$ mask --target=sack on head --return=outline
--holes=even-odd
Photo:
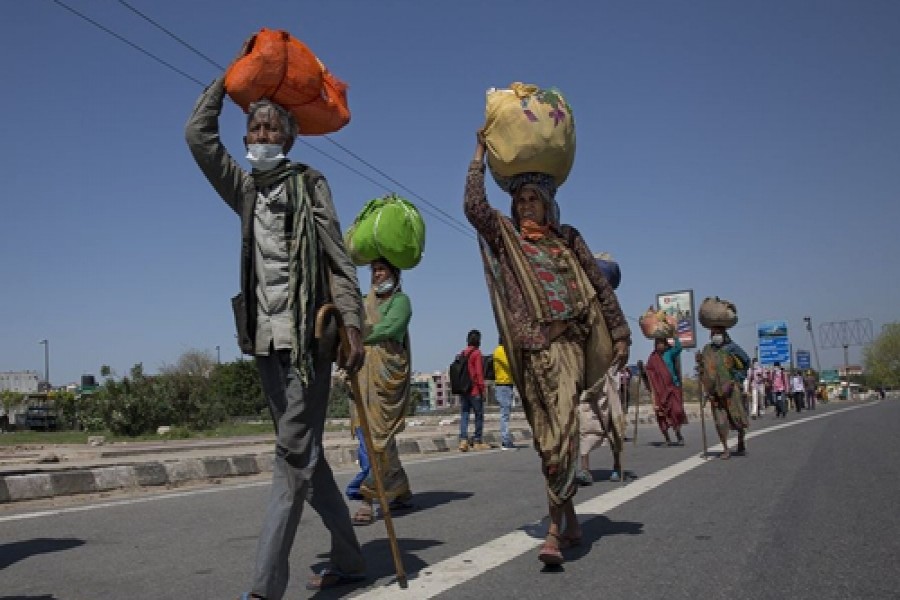
[[[665,339],[674,337],[677,328],[677,324],[674,317],[661,310],[657,311],[651,306],[639,319],[639,323],[642,333],[649,339]]]
[[[285,31],[263,29],[256,34],[249,53],[236,61],[226,72],[225,85],[228,94],[246,113],[253,102],[266,98],[288,110],[296,118],[300,135],[318,135],[336,132],[350,121],[350,113],[347,102],[346,84],[335,78],[308,47]]]
[[[621,273],[619,265],[608,252],[595,254],[594,257],[601,272],[614,291],[617,289],[621,281]]]
[[[542,89],[534,85],[512,83],[509,89],[491,89],[487,91],[486,112],[486,122],[483,130],[487,151],[487,161],[489,169],[500,187],[507,190],[508,178],[518,174],[530,172],[546,173],[553,177],[557,186],[562,186],[570,172],[575,158],[575,130],[572,110],[561,93],[554,88]]]
[[[351,259],[357,266],[365,265],[380,257],[387,259],[390,263],[400,269],[410,269],[418,265],[423,255],[425,239],[425,224],[418,210],[411,202],[397,195],[390,195],[372,200],[367,203],[345,234],[345,244]]]
[[[729,328],[737,324],[738,318],[736,306],[732,302],[716,297],[706,297],[700,306],[698,318],[702,326],[708,329],[716,327]]]

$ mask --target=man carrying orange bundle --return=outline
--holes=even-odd
[[[225,91],[225,76],[218,77],[201,95],[186,126],[186,140],[197,163],[218,194],[241,218],[241,293],[233,302],[241,351],[254,356],[275,425],[276,444],[271,495],[260,538],[251,591],[244,598],[282,599],[289,580],[289,555],[306,500],[318,512],[331,535],[331,566],[311,578],[306,587],[320,589],[363,580],[364,561],[348,509],[324,455],[322,440],[338,334],[336,323],[330,321],[320,339],[313,339],[317,311],[329,301],[337,307],[348,333],[349,349],[345,367],[353,373],[361,367],[365,355],[360,333],[362,301],[354,265],[347,256],[327,180],[317,171],[286,158],[297,134],[296,119],[284,108],[265,99],[249,105],[245,146],[252,169],[249,173],[239,166],[220,141],[219,122]],[[238,58],[245,56],[252,44],[252,37],[244,46]]]

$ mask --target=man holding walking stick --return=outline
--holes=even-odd
[[[364,580],[364,561],[347,506],[324,457],[322,442],[332,367],[338,344],[337,322],[329,320],[320,339],[314,337],[316,314],[325,303],[333,302],[346,329],[349,348],[343,366],[353,374],[364,362],[364,350],[360,333],[362,301],[354,265],[347,256],[327,181],[319,172],[286,158],[299,129],[291,113],[266,99],[250,104],[244,141],[252,171],[242,169],[221,143],[218,124],[225,92],[224,75],[216,79],[201,95],[186,126],[186,140],[198,165],[219,195],[241,219],[241,293],[232,301],[242,353],[254,356],[276,429],[276,446],[271,494],[261,532],[251,589],[243,598],[282,599],[289,580],[289,555],[305,503],[308,499],[330,532],[330,566],[309,579],[307,588],[316,590]],[[248,52],[252,39],[243,46],[239,58]]]

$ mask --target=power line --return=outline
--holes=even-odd
[[[371,169],[379,174],[386,179],[433,208],[435,210],[439,212],[455,222],[462,223],[457,219],[419,195],[415,192],[370,163],[328,136],[324,136],[326,140],[333,144]]]
[[[124,0],[118,0],[118,2],[166,34],[173,39],[189,49],[212,65],[221,70],[225,69],[212,59],[198,50],[181,38]]]
[[[325,139],[367,167],[430,207],[433,211],[426,211],[440,221],[469,237],[475,240],[475,236],[471,231],[469,226],[426,199],[405,185],[329,136],[325,135]],[[180,44],[219,69],[225,71],[224,67],[192,45],[149,16],[139,10],[124,0],[118,0],[120,4],[127,8]],[[305,145],[316,150],[341,165],[378,186],[391,191],[393,191],[346,164],[306,141],[302,140]]]
[[[345,162],[337,158],[312,144],[302,138],[298,138],[298,141],[344,167],[388,192],[393,192],[393,190],[370,176],[349,165]],[[472,232],[461,228],[456,221],[449,221],[440,214],[434,212],[426,207],[420,207],[427,213],[444,224],[458,232],[471,238],[476,239]]]
[[[206,85],[198,79],[197,79],[161,58],[153,54],[87,16],[61,1],[62,0],[51,0],[61,7],[69,11],[98,28],[156,61],[203,87]]]

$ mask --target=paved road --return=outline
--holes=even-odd
[[[625,467],[639,477],[625,486],[608,482],[609,450],[601,448],[592,455],[596,483],[577,494],[587,543],[571,552],[562,571],[544,572],[535,558],[546,514],[537,457],[533,450],[435,455],[407,464],[420,509],[395,519],[411,587],[403,592],[392,586],[392,563],[382,524],[358,529],[374,578],[368,585],[315,597],[462,598],[719,598],[900,598],[898,522],[895,499],[900,496],[900,402],[881,403],[828,405],[812,413],[792,414],[786,423],[769,418],[755,427],[748,457],[724,461],[699,459],[699,427],[694,423],[686,430],[687,448],[657,447],[658,432],[642,426],[638,445],[629,451]],[[73,499],[67,507],[36,513],[43,505],[23,503],[1,513],[0,524],[0,598],[59,599],[128,598],[235,598],[248,581],[268,485],[266,477],[113,500]],[[328,538],[313,512],[304,513],[292,561],[295,570],[288,598],[310,597],[301,584],[311,569],[323,563]],[[339,483],[344,485],[353,473],[339,472]]]

